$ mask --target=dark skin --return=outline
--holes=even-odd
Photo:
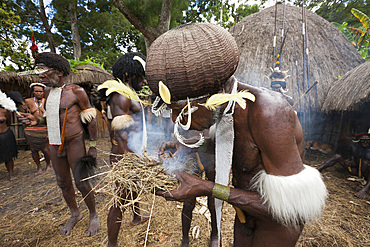
[[[11,121],[11,115],[9,111],[1,107],[0,108],[0,133],[2,133],[6,132],[9,128],[8,126],[10,125]],[[11,160],[5,161],[5,165],[9,175],[9,180],[12,181],[16,179],[16,178],[13,174],[14,167],[14,163],[13,159],[9,159]]]
[[[344,159],[340,154],[336,154],[332,157],[323,163],[323,164],[317,168],[321,172],[327,168],[333,166],[338,163],[342,166],[354,176],[358,176],[361,174],[367,181],[364,187],[354,195],[361,199],[366,199],[370,190],[370,135],[365,135],[359,139],[359,142],[355,144],[352,148],[352,154],[349,160]],[[361,172],[359,168],[360,162],[361,158]]]
[[[182,226],[182,237],[180,247],[188,247],[190,242],[189,235],[192,219],[192,213],[195,207],[196,203],[196,197],[184,202],[182,212],[181,218]],[[214,160],[214,145],[211,139],[205,134],[207,141],[207,154],[203,155],[199,153],[204,170],[206,176],[209,181],[215,181]],[[159,149],[159,154],[164,155],[166,150],[177,150],[173,155],[173,157],[181,156],[185,154],[194,151],[184,146],[177,141],[170,141],[163,143]],[[208,246],[214,247],[218,246],[218,239],[214,201],[214,197],[208,197],[208,207],[210,211],[211,215],[211,226],[210,245]],[[186,154],[194,156],[194,152],[191,154]],[[187,139],[192,143],[191,139]]]
[[[83,88],[73,84],[67,84],[62,90],[59,113],[60,126],[62,129],[65,111],[68,107],[65,136],[66,140],[63,151],[66,155],[62,157],[58,157],[58,150],[59,146],[55,145],[50,145],[50,151],[51,159],[56,176],[58,185],[61,189],[65,200],[71,212],[71,217],[67,223],[59,232],[63,235],[69,235],[74,226],[82,219],[83,215],[78,209],[72,179],[73,175],[76,187],[81,192],[90,214],[89,218],[90,220],[87,236],[93,236],[100,228],[100,221],[95,206],[95,195],[91,191],[91,187],[88,181],[80,181],[76,176],[76,170],[77,160],[86,154],[84,140],[82,134],[74,138],[68,138],[80,133],[83,129],[82,123],[80,117],[81,110],[92,108],[87,95]],[[47,100],[51,87],[60,87],[66,84],[64,75],[62,71],[42,65],[37,67],[40,69],[49,69],[38,76],[42,79],[42,83],[46,85],[45,96]],[[32,114],[21,113],[24,117],[19,119],[25,124],[29,124],[34,125],[39,123],[40,118],[36,119]],[[88,129],[90,137],[90,141],[95,141],[97,132],[96,120],[92,119],[88,124]],[[95,147],[90,147],[87,154],[96,158],[97,152]]]
[[[34,86],[33,89],[34,98],[31,98],[25,99],[25,103],[27,106],[32,115],[36,118],[42,117],[45,113],[44,104],[40,106],[40,110],[37,105],[41,102],[44,96],[44,88],[40,86]],[[47,146],[42,150],[36,150],[34,146],[30,145],[30,149],[32,153],[32,157],[35,162],[37,166],[37,171],[34,175],[39,175],[43,173],[43,172],[40,160],[39,151],[41,151],[44,155],[45,160],[46,162],[46,166],[45,171],[52,171],[52,169],[50,163],[50,154],[49,147]],[[38,102],[35,102],[35,98],[36,100]]]
[[[279,176],[287,176],[296,174],[303,170],[303,156],[304,146],[302,129],[295,113],[282,95],[267,89],[253,87],[249,85],[238,83],[238,90],[248,90],[257,97],[254,103],[247,101],[247,105],[245,110],[236,104],[234,115],[234,126],[235,134],[232,166],[233,186],[230,190],[228,202],[244,211],[247,219],[246,226],[249,230],[245,232],[245,227],[236,216],[234,227],[234,246],[251,246],[255,247],[266,246],[295,246],[304,225],[296,226],[285,226],[274,220],[268,210],[267,206],[261,199],[259,194],[250,189],[250,180],[263,168],[268,174]],[[212,196],[212,190],[214,186],[214,182],[202,180],[192,175],[177,171],[176,175],[180,181],[177,189],[169,192],[163,192],[157,193],[169,200],[186,201],[197,196]],[[192,129],[201,130],[208,128],[213,124],[214,113],[198,104],[199,109],[192,114]],[[174,121],[184,105],[176,105],[172,104],[168,106],[173,110],[173,119]],[[230,92],[232,83],[229,79],[225,87],[225,91]],[[222,111],[226,104],[221,106]],[[191,104],[196,106],[196,101]]]
[[[133,101],[119,94],[114,92],[111,95],[108,103],[110,107],[112,118],[119,116],[126,115],[131,115],[140,112],[141,110],[140,104],[136,101]],[[118,246],[118,236],[121,225],[122,220],[122,216],[125,210],[115,206],[112,206],[109,210],[107,219],[108,233],[108,247]],[[132,152],[128,146],[128,142],[129,138],[127,130],[122,130],[114,131],[110,129],[110,136],[116,141],[117,145],[112,145],[111,153],[114,154],[121,155],[128,152]],[[135,202],[133,209],[133,219],[131,225],[135,226],[146,221],[150,218],[150,214],[145,214],[141,215],[140,210],[139,203]],[[120,196],[122,199],[121,203],[125,205],[124,198],[131,198],[131,194],[126,190],[121,192]],[[135,83],[136,81],[141,89],[144,82],[143,76],[141,79],[136,78]],[[111,162],[116,162],[119,160],[119,156],[111,155],[110,158]],[[128,84],[132,87],[131,79],[129,76],[128,80]],[[133,192],[133,199],[135,199],[137,195]],[[111,121],[109,121],[109,126],[111,126]]]

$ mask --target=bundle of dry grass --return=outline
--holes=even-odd
[[[129,206],[139,201],[147,194],[160,190],[169,191],[175,189],[177,185],[177,180],[169,174],[167,169],[162,166],[162,162],[158,162],[146,155],[141,156],[133,152],[122,155],[122,158],[117,162],[112,164],[112,165],[108,171],[95,175],[96,176],[105,175],[101,181],[95,189],[97,192],[107,194],[110,199],[106,206],[116,205],[114,206],[125,207]]]

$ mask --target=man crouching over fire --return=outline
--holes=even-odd
[[[295,246],[305,223],[319,217],[325,205],[327,190],[319,172],[314,168],[303,164],[304,143],[302,129],[294,110],[280,93],[240,83],[232,76],[236,69],[239,61],[238,47],[233,37],[224,29],[212,24],[197,23],[180,26],[165,33],[155,40],[148,51],[146,69],[147,80],[151,90],[163,100],[172,111],[172,118],[175,123],[174,133],[180,142],[187,143],[186,139],[179,134],[178,129],[179,125],[185,129],[203,130],[209,128],[214,131],[216,144],[215,150],[216,158],[216,182],[207,181],[180,171],[175,172],[179,182],[178,188],[169,192],[157,192],[167,200],[185,201],[197,196],[211,196],[215,198],[217,225],[220,230],[222,201],[226,201],[234,206],[237,212],[234,227],[234,246]],[[203,141],[203,136],[199,136],[198,143],[191,143],[190,147],[198,147]],[[232,188],[228,183],[232,174]],[[219,246],[222,237],[219,233]]]

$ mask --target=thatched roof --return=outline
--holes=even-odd
[[[5,92],[16,91],[20,92],[23,96],[26,96],[30,84],[36,82],[41,82],[41,81],[39,77],[34,75],[29,75],[21,76],[16,73],[17,72],[5,71],[0,71],[0,86],[1,90]]]
[[[322,111],[327,113],[331,111],[354,111],[359,109],[361,105],[365,104],[366,102],[370,102],[370,61],[368,61],[355,68],[348,72],[342,77],[335,82],[330,89],[322,106]]]
[[[313,12],[306,10],[307,19],[309,58],[309,81],[311,86],[317,79],[318,85],[309,92],[312,108],[319,109],[331,85],[336,79],[365,61],[341,32],[333,25]],[[240,60],[238,68],[234,75],[241,81],[253,85],[266,87],[270,88],[270,80],[266,77],[271,73],[271,69],[273,62],[273,43],[275,16],[275,5],[257,13],[248,16],[234,26],[229,29],[235,38],[239,48],[240,56]],[[307,75],[304,88],[302,84],[303,65],[302,24],[302,7],[286,6],[284,28],[287,32],[285,46],[283,50],[281,61],[281,70],[287,70],[290,77],[286,79],[288,92],[287,94],[298,100],[300,95],[307,90]],[[277,13],[277,35],[275,56],[280,52],[281,29],[283,18],[283,5],[279,3]],[[298,63],[299,87],[300,91],[298,91],[295,53],[296,54]],[[308,96],[302,100],[302,107],[308,109]]]
[[[114,78],[112,75],[103,69],[96,67],[92,65],[77,65],[73,68],[78,71],[71,72],[67,79],[68,82],[80,85],[89,90],[95,86],[100,84],[105,81]],[[15,72],[4,71],[0,71],[0,88],[5,92],[15,91],[19,91],[23,96],[27,96],[30,83],[41,82],[40,78],[36,75],[23,75],[21,76]]]
[[[67,78],[68,82],[80,85],[88,85],[91,87],[94,85],[98,85],[109,79],[114,79],[114,77],[109,73],[105,70],[95,66],[87,64],[88,65],[77,65],[73,67],[76,71],[77,72],[72,72]]]

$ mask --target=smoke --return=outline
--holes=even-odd
[[[174,124],[170,118],[156,117],[151,112],[145,114],[147,129],[147,139],[146,154],[158,162],[162,162],[162,166],[167,169],[169,174],[173,173],[176,169],[182,171],[192,174],[199,175],[202,171],[199,167],[198,159],[200,160],[201,164],[206,171],[210,165],[214,165],[214,156],[202,152],[202,150],[195,149],[191,149],[179,144],[177,149],[173,147],[166,149],[164,155],[159,156],[160,147],[164,142],[171,141],[176,141],[173,135]],[[136,126],[129,131],[128,147],[133,151],[139,154],[142,154],[142,140],[143,136],[142,119],[142,112],[132,115],[135,121]],[[198,131],[185,131],[181,130],[181,134],[187,138],[200,136]]]

